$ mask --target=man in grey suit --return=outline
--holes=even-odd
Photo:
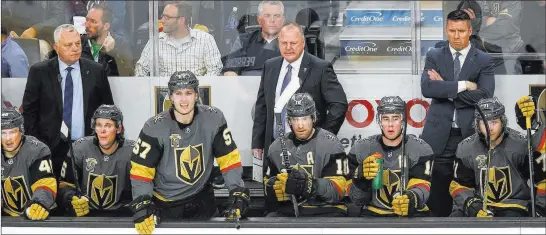
[[[421,79],[421,90],[424,97],[432,99],[431,105],[428,111],[422,137],[433,149],[435,161],[432,173],[431,194],[427,203],[434,216],[448,216],[451,212],[452,198],[448,187],[453,177],[453,163],[458,143],[475,132],[472,122],[474,111],[474,106],[480,99],[493,97],[495,85],[492,58],[487,54],[475,48],[469,43],[472,32],[471,21],[468,14],[460,10],[455,10],[447,15],[446,33],[448,37],[449,45],[427,52],[425,67]]]

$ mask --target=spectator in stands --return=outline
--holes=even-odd
[[[518,53],[523,52],[523,47],[524,43],[520,35],[520,27],[522,20],[522,5],[521,1],[475,1],[478,4],[472,4],[473,1],[463,1],[461,4],[465,5],[465,2],[469,2],[468,6],[463,6],[460,8],[469,15],[472,20],[473,34],[478,35],[483,41],[500,47],[503,53]],[[505,64],[508,74],[521,74],[521,66],[514,60],[505,60]],[[488,51],[499,53],[501,51]]]
[[[1,77],[3,78],[7,77],[22,78],[26,78],[28,74],[29,68],[29,64],[28,59],[26,55],[22,49],[16,42],[12,40],[11,36],[8,36],[6,28],[2,24],[1,29],[1,41],[2,45],[1,56]]]
[[[99,4],[105,6],[109,8],[113,14],[110,23],[110,30],[115,36],[120,37],[125,37],[125,25],[126,5],[125,1],[115,0],[105,0],[107,1],[94,0],[90,1],[86,0],[72,0],[68,2],[69,14],[71,17],[78,16],[86,17],[88,15],[88,11],[92,9],[94,5]],[[72,18],[69,20],[73,20]]]
[[[493,97],[495,88],[495,81],[492,58],[486,53],[479,50],[470,43],[470,36],[472,32],[471,21],[469,15],[460,9],[448,13],[445,32],[450,43],[442,48],[428,51],[424,69],[421,79],[421,90],[424,97],[432,99],[427,115],[421,138],[430,145],[434,153],[434,165],[432,172],[431,193],[427,203],[434,216],[443,217],[448,216],[451,212],[452,198],[449,192],[449,185],[453,178],[453,164],[457,147],[460,141],[474,134],[475,130],[472,125],[474,118],[474,106],[480,99]]]
[[[25,132],[33,136],[48,145],[52,153],[53,168],[56,176],[60,176],[62,163],[66,156],[70,142],[92,133],[91,119],[94,112],[101,104],[114,104],[108,79],[101,64],[81,57],[81,41],[80,36],[75,27],[69,24],[65,24],[58,27],[54,32],[55,42],[54,47],[57,52],[58,57],[34,64],[30,69],[22,102]],[[66,134],[67,127],[70,131],[70,135]],[[71,136],[70,140],[61,136]]]
[[[188,70],[199,76],[215,76],[220,74],[222,67],[219,50],[214,39],[211,35],[200,30],[191,29],[191,8],[186,2],[170,2],[165,7],[160,21],[163,25],[163,32],[159,32],[159,58],[153,58],[152,45],[151,39],[149,40],[136,64],[135,73],[136,76],[151,76],[151,66],[154,59],[159,61],[159,76],[170,77],[174,72]]]
[[[2,24],[11,30],[10,35],[25,38],[36,38],[45,40],[52,44],[54,43],[53,37],[53,32],[58,25],[69,22],[66,15],[67,5],[66,6],[67,1],[40,1],[30,0],[28,1],[2,1]]]
[[[108,76],[133,76],[133,70],[132,61],[133,61],[131,49],[128,41],[116,34],[111,33],[112,12],[105,4],[93,4],[93,5],[87,14],[85,28],[86,26],[86,34],[81,36],[82,48],[82,56],[86,58],[102,64]],[[56,56],[55,50],[54,52],[53,50],[49,58]]]
[[[261,75],[265,61],[274,57],[280,56],[277,37],[280,30],[284,22],[284,4],[280,1],[262,1],[258,7],[259,14],[257,18],[261,28],[252,32],[241,34],[232,46],[231,51],[224,65],[223,74],[226,76],[249,75]]]
[[[521,26],[521,35],[525,45],[525,52],[530,53],[545,53],[546,40],[546,32],[544,29],[544,24],[538,22],[546,22],[546,1],[525,1],[523,4],[523,17]],[[528,60],[526,59],[520,60],[522,65],[523,74],[544,74],[545,64],[544,58],[539,60]]]

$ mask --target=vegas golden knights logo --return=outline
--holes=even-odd
[[[118,175],[112,176],[108,176],[103,174],[99,175],[91,173],[89,173],[88,180],[87,195],[91,198],[91,207],[98,209],[107,209],[111,207],[115,204],[117,196],[118,179]]]
[[[9,177],[5,179],[2,179],[2,190],[3,208],[5,212],[13,216],[17,215],[21,215],[23,213],[25,204],[30,200],[30,194],[27,188],[26,189],[26,184],[23,176],[16,177]]]
[[[184,182],[190,185],[195,184],[201,177],[204,173],[203,143],[198,145],[185,147],[186,148],[174,148],[175,162],[177,170],[177,177]]]
[[[510,167],[506,166],[507,167],[501,167],[497,168],[497,167],[490,168],[489,172],[488,183],[488,190],[487,192],[488,200],[494,202],[500,202],[509,197],[512,193],[512,184],[511,180]]]
[[[390,209],[393,198],[400,190],[400,170],[394,170],[388,169],[383,171],[382,180],[382,185],[381,189],[377,190],[375,194],[378,201],[385,207]]]

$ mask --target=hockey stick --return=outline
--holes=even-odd
[[[531,217],[536,217],[535,199],[534,184],[534,175],[533,156],[531,130],[531,117],[527,116],[526,119],[527,140],[529,168],[529,174],[530,172],[529,178],[531,186],[530,185],[531,205]]]
[[[283,122],[281,114],[285,106],[288,102],[292,95],[296,92],[299,87],[293,86],[288,86],[279,99],[276,103],[274,110],[277,128],[281,146],[281,151],[283,158],[285,169],[281,170],[290,173],[291,169],[290,161],[285,141],[284,142],[285,132]],[[299,210],[297,200],[295,195],[291,195],[291,200],[293,204],[294,209],[295,217],[299,217]]]
[[[485,185],[483,179],[480,178],[481,189],[482,191],[483,203],[482,210],[486,212],[489,216],[493,214],[487,209],[487,189],[489,181],[489,174],[490,162],[492,151],[490,147],[491,145],[491,137],[488,122],[483,112],[480,107],[476,104],[476,109],[479,113],[484,124],[486,131],[486,142],[488,151],[487,162],[486,170],[485,175]],[[481,172],[481,168],[480,171],[480,176],[482,175]]]
[[[403,101],[404,105],[404,110],[402,120],[403,118],[404,123],[402,137],[402,165],[401,169],[402,169],[401,175],[402,179],[401,180],[400,195],[401,197],[403,193],[407,186],[408,182],[409,175],[408,168],[408,158],[406,154],[406,143],[407,139],[406,135],[407,131],[407,120],[408,112],[407,108],[406,103],[407,102]]]
[[[78,177],[78,174],[76,170],[75,163],[75,158],[73,148],[73,142],[71,138],[71,131],[69,128],[68,133],[67,140],[69,147],[69,151],[71,158],[70,163],[71,161],[71,166],[73,170],[72,172],[73,172],[74,183],[78,192],[83,193],[81,190],[81,188]]]

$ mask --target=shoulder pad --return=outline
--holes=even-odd
[[[163,112],[161,112],[150,119],[149,122],[154,123],[152,124],[161,123],[165,118],[165,113]]]
[[[80,138],[75,141],[74,140],[74,145],[78,145],[88,140],[87,139],[86,137],[82,137]]]
[[[207,106],[203,105],[204,109],[204,111],[210,112],[213,113],[218,113],[219,110],[216,108],[211,106]]]
[[[324,137],[329,140],[336,142],[339,142],[339,140],[337,136],[330,132],[325,130],[322,130],[324,134]]]
[[[508,128],[507,126],[506,131],[510,137],[516,140],[525,140],[526,138],[522,133],[511,128]]]
[[[459,145],[468,144],[472,142],[476,139],[478,134],[476,133],[466,138],[459,143]]]
[[[364,148],[367,146],[371,146],[378,141],[376,141],[378,136],[379,135],[373,135],[362,139],[358,139],[351,148],[350,152],[359,151],[362,149],[360,148]]]
[[[125,144],[131,147],[134,147],[136,142],[134,140],[130,140],[126,139],[125,142]]]

